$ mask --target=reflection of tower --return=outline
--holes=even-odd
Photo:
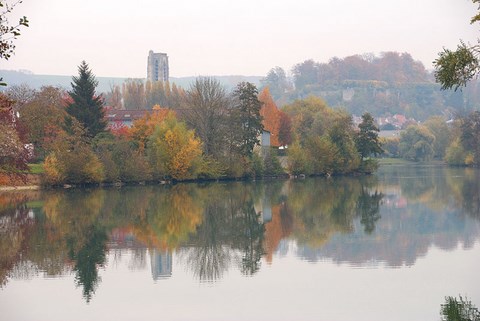
[[[149,52],[147,66],[147,80],[154,82],[159,81],[167,82],[169,79],[169,70],[168,55],[165,53],[154,53],[151,49]]]
[[[161,252],[154,248],[150,253],[151,263],[151,267],[152,277],[154,281],[159,279],[171,277],[172,273],[172,254],[167,251]]]
[[[272,210],[270,202],[270,200],[265,197],[255,204],[254,203],[254,208],[256,213],[261,215],[260,220],[264,223],[270,222],[272,219]]]

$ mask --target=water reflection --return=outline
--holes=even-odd
[[[313,262],[324,260],[358,266],[375,266],[380,264],[395,267],[413,264],[433,246],[446,250],[456,249],[459,243],[469,249],[479,238],[480,181],[476,170],[450,169],[426,167],[411,168],[389,167],[372,177],[317,179],[245,183],[181,184],[173,186],[128,187],[119,189],[101,189],[0,194],[0,285],[6,287],[9,279],[25,279],[41,276],[57,276],[74,275],[76,285],[81,287],[85,301],[90,301],[101,282],[98,269],[107,265],[107,255],[113,255],[115,263],[121,262],[125,251],[130,252],[128,266],[130,270],[147,269],[150,264],[152,280],[159,281],[175,275],[175,263],[188,269],[193,277],[199,281],[211,282],[221,279],[230,269],[249,276],[259,272],[263,263],[274,264],[275,255],[293,250],[296,257]]]

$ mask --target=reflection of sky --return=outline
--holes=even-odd
[[[114,262],[114,255],[109,253],[106,268],[100,270],[101,284],[90,303],[86,304],[82,297],[81,288],[74,288],[73,275],[54,280],[34,279],[30,281],[12,280],[6,288],[0,292],[0,308],[3,320],[134,320],[164,319],[169,320],[377,320],[439,320],[439,308],[446,295],[466,294],[478,306],[480,302],[480,276],[480,246],[478,242],[471,250],[465,250],[460,247],[448,252],[433,248],[413,266],[391,269],[380,266],[374,269],[352,268],[346,264],[336,264],[329,260],[314,263],[298,260],[293,253],[275,256],[273,265],[263,265],[263,269],[253,277],[243,277],[239,271],[232,271],[218,283],[198,283],[174,253],[173,260],[173,276],[154,283],[150,274],[150,261],[144,268],[132,271],[128,264],[133,253],[124,253],[122,262]],[[281,247],[295,248],[295,244],[283,242]]]

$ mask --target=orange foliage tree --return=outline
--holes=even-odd
[[[160,107],[159,105],[155,105],[150,113],[146,113],[144,117],[134,121],[132,126],[129,131],[129,137],[134,141],[138,143],[140,151],[144,151],[146,145],[149,138],[154,132],[156,126],[161,124],[167,117],[171,116],[175,117],[175,112],[169,109]]]
[[[265,130],[269,131],[271,136],[270,140],[271,146],[279,147],[281,144],[279,140],[280,122],[280,112],[273,99],[271,95],[268,87],[265,87],[259,95],[258,99],[263,103],[262,107],[259,114],[263,117],[263,125]]]

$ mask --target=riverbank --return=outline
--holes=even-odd
[[[379,158],[377,159],[379,166],[403,166],[407,165],[418,166],[444,166],[442,165],[448,166],[444,161],[440,160],[434,160],[423,162],[418,162],[407,160],[400,158]]]
[[[33,190],[37,190],[41,189],[41,186],[39,185],[28,185],[24,186],[0,186],[0,192],[5,191],[16,191]]]
[[[4,191],[27,190],[36,190],[41,189],[41,174],[27,174],[24,180],[20,179],[17,177],[3,177],[2,182],[0,186],[0,191]]]
[[[286,174],[282,174],[284,175],[255,177],[247,178],[224,178],[208,180],[203,179],[199,179],[180,181],[152,181],[130,182],[121,182],[109,183],[93,184],[96,186],[108,187],[115,186],[150,185],[170,184],[180,182],[196,182],[219,181],[232,181],[249,179],[256,180],[264,180],[281,178],[282,179],[294,178],[296,177]],[[55,188],[55,186],[44,186],[41,183],[41,176],[44,170],[39,170],[35,168],[32,173],[28,174],[25,181],[14,180],[4,185],[0,185],[0,192],[5,191],[28,190],[39,190],[45,188]],[[379,158],[377,159],[379,167],[388,166],[446,166],[447,164],[442,161],[436,160],[425,162],[416,162],[398,158]],[[90,184],[65,184],[60,186],[56,186],[58,188],[70,188],[90,186]],[[305,175],[298,175],[297,177],[301,178],[305,177]],[[286,163],[286,157],[283,157],[282,161]]]

